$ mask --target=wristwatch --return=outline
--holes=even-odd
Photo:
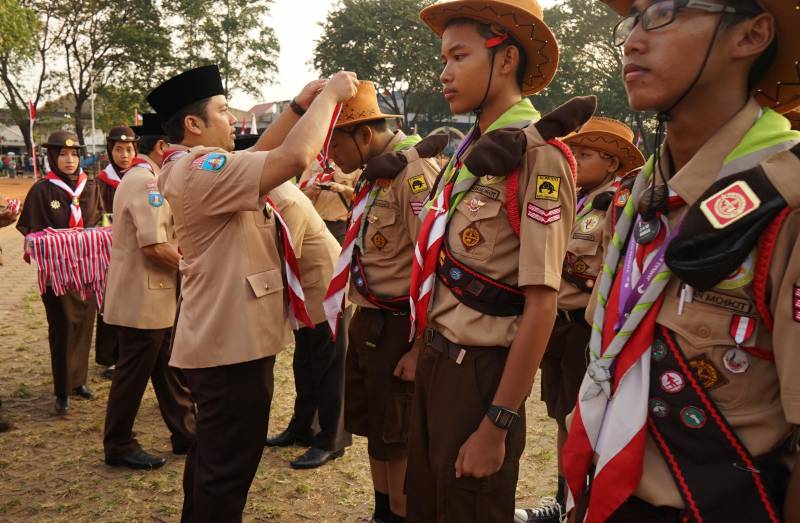
[[[518,413],[507,408],[494,405],[491,405],[488,409],[486,415],[498,428],[505,430],[510,430],[513,426],[519,417]]]
[[[291,109],[299,116],[303,116],[304,115],[306,111],[297,103],[295,99],[292,99],[289,104]]]

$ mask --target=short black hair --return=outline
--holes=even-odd
[[[195,102],[183,108],[161,124],[171,143],[180,144],[183,140],[185,135],[184,120],[187,116],[195,116],[202,119],[204,123],[208,122],[206,115],[206,110],[211,98],[206,98]]]
[[[140,138],[138,145],[140,154],[148,155],[153,151],[157,143],[162,140],[169,143],[169,138],[165,135],[145,135]]]
[[[522,89],[524,82],[527,65],[527,56],[522,46],[509,34],[505,41],[491,49],[487,49],[488,52],[500,52],[508,47],[513,46],[517,48],[519,55],[519,63],[516,75],[518,86]],[[479,35],[487,40],[501,35],[488,24],[483,23],[477,20],[469,18],[456,18],[449,21],[445,26],[448,27],[455,25],[471,25],[475,27]]]
[[[765,11],[758,1],[754,0],[723,0],[723,4],[736,9],[737,13],[723,15],[722,24],[723,28],[731,27],[745,20],[758,15]],[[768,47],[755,61],[750,71],[748,78],[748,90],[752,91],[756,86],[764,77],[774,62],[778,51],[778,42],[776,36]]]
[[[378,119],[360,123],[350,126],[345,126],[340,129],[349,134],[355,134],[360,128],[364,126],[368,126],[372,127],[375,131],[379,132],[383,132],[388,130],[388,121],[384,118],[380,118],[382,119]]]

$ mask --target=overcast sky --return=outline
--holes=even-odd
[[[323,21],[331,7],[336,4],[336,0],[275,0],[271,13],[271,25],[275,31],[280,43],[280,56],[278,62],[279,71],[274,84],[265,88],[263,98],[258,100],[250,96],[235,93],[232,99],[232,107],[248,111],[256,102],[265,101],[287,100],[297,94],[306,83],[316,78],[313,68],[310,64],[315,42],[319,38],[321,29],[319,22]],[[556,0],[539,0],[542,6],[547,7],[553,4]]]

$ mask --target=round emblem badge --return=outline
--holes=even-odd
[[[623,207],[626,205],[631,193],[630,189],[624,188],[617,191],[615,198],[615,205],[618,207]]]
[[[50,203],[51,208],[55,210],[59,209],[61,208],[61,204],[60,202],[56,200],[52,200]]]
[[[729,192],[724,194],[715,202],[714,201],[713,209],[716,215],[723,219],[731,220],[737,217],[745,211],[747,206],[747,201],[742,195],[735,192]]]
[[[660,340],[655,340],[651,348],[651,355],[654,360],[658,361],[662,360],[666,357],[668,348],[664,342]]]
[[[357,278],[355,282],[358,287],[362,287],[364,286],[364,282],[363,278],[359,277],[360,278]]]
[[[748,354],[744,351],[738,348],[733,348],[728,350],[723,357],[723,362],[726,369],[733,374],[741,374],[747,371],[750,365],[750,359]]]
[[[705,412],[699,408],[694,406],[683,407],[680,414],[681,420],[685,426],[694,429],[702,429],[706,423],[707,419]]]
[[[470,249],[480,244],[482,240],[480,232],[475,228],[470,226],[466,228],[462,231],[460,236],[463,245],[468,249]]]
[[[652,242],[658,235],[661,229],[661,222],[659,218],[655,218],[649,221],[639,220],[637,223],[635,233],[635,239],[638,244],[642,245],[646,245]]]
[[[580,229],[582,233],[587,233],[591,232],[596,229],[600,222],[600,218],[596,215],[590,214],[581,221]]]
[[[583,274],[588,270],[588,266],[582,259],[578,259],[574,264],[573,268],[575,273],[579,274]]]
[[[650,411],[652,415],[658,418],[665,418],[669,415],[670,409],[668,404],[663,400],[659,398],[651,398],[649,401],[649,405]]]
[[[665,371],[660,377],[660,387],[666,392],[673,394],[678,393],[685,388],[685,379],[682,375],[675,371]]]
[[[461,279],[462,275],[463,275],[461,270],[457,268],[452,268],[449,273],[451,279],[457,281]]]
[[[75,144],[75,142],[71,139],[66,139],[65,142],[65,147],[73,147]]]

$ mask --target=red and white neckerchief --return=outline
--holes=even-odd
[[[171,148],[166,150],[162,162],[162,168],[171,162],[176,161],[188,155],[189,151],[184,148]]]
[[[66,192],[71,197],[70,210],[71,212],[69,222],[69,228],[84,228],[84,223],[80,206],[80,197],[87,183],[87,176],[82,170],[79,174],[77,184],[74,190],[52,171],[45,176],[49,181]]]
[[[349,277],[354,248],[361,232],[363,219],[366,209],[370,206],[375,197],[372,183],[363,183],[356,195],[341,252],[336,264],[332,279],[328,287],[323,303],[323,307],[334,341],[337,335],[338,319],[344,307],[345,293]]]
[[[300,329],[300,322],[310,328],[314,328],[314,325],[308,314],[305,303],[304,293],[302,287],[300,270],[294,250],[291,234],[288,227],[273,201],[268,195],[264,199],[266,204],[274,213],[281,228],[281,236],[283,248],[284,274],[287,284],[289,303],[289,319],[294,330]]]
[[[140,167],[145,169],[154,174],[156,174],[151,163],[144,159],[139,157],[134,158],[130,167],[124,171],[123,175],[135,167]]]
[[[98,174],[97,179],[108,185],[113,188],[116,189],[121,181],[120,177],[111,163],[109,163],[103,171]]]
[[[334,109],[325,140],[321,151],[317,155],[316,160],[322,171],[315,174],[313,174],[306,180],[300,182],[298,187],[302,190],[317,182],[324,183],[333,180],[334,170],[331,166],[329,160],[329,153],[330,145],[334,129],[342,108],[342,104],[337,104]]]

